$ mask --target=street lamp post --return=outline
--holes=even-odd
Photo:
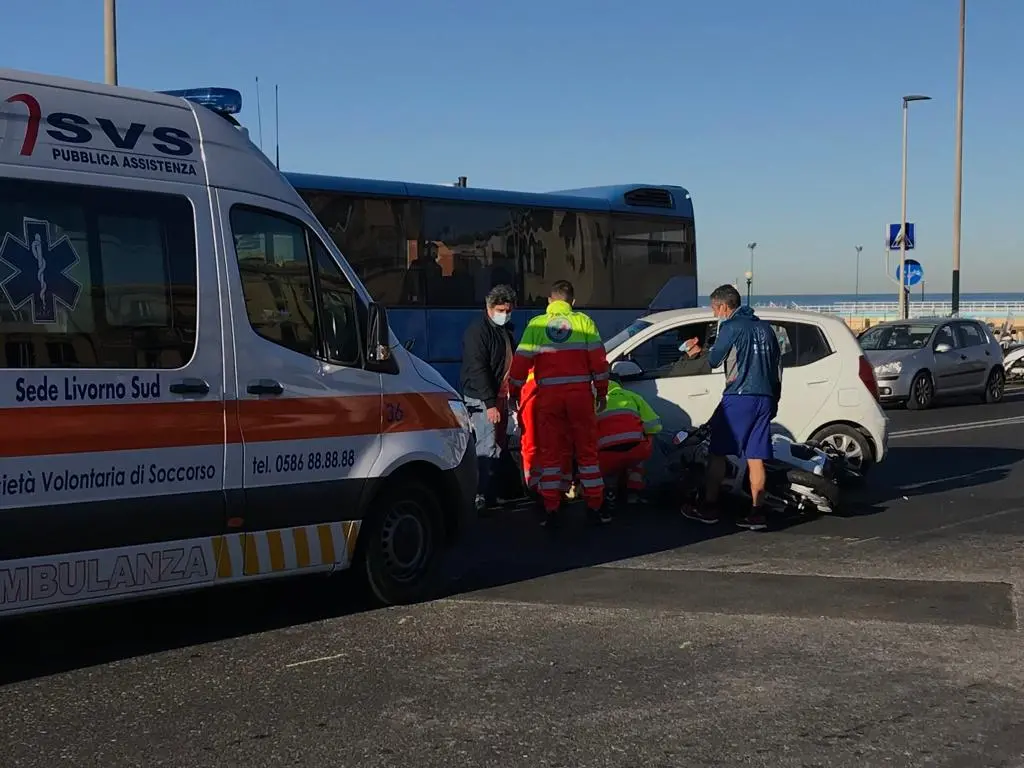
[[[750,268],[745,274],[747,283],[748,305],[752,304],[751,303],[752,286],[754,267],[754,251],[757,246],[757,242],[751,242],[746,245],[750,252]]]
[[[902,135],[902,197],[900,227],[900,267],[898,280],[899,286],[899,314],[901,319],[906,319],[908,315],[908,307],[906,283],[906,251],[907,195],[907,158],[908,136],[908,104],[913,101],[921,101],[930,100],[931,97],[923,95],[907,95],[902,97],[903,124]]]
[[[863,249],[863,245],[855,245],[856,256],[855,277],[855,303],[859,302],[859,268],[860,256]]]
[[[954,189],[953,250],[953,264],[951,290],[952,313],[955,317],[959,314],[960,286],[961,215],[962,175],[963,113],[965,44],[966,0],[960,2],[958,81],[956,123],[956,159]]]
[[[118,85],[117,68],[116,17],[116,0],[105,0],[104,7],[104,38],[105,82],[110,85]]]

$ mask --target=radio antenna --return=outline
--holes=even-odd
[[[275,141],[276,145],[275,150],[275,161],[277,169],[280,170],[280,150],[279,127],[279,113],[278,90],[278,85],[275,83]]]
[[[263,150],[263,135],[262,118],[260,97],[259,79],[257,75],[255,79],[256,85],[256,98],[257,104],[258,122],[259,144],[261,151]]]

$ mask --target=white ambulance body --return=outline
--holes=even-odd
[[[379,600],[390,604],[424,598],[444,548],[471,518],[477,471],[469,419],[462,401],[441,376],[396,343],[385,317],[296,192],[244,133],[221,114],[179,97],[0,69],[0,616],[270,577],[358,567]]]

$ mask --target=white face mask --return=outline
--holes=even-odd
[[[495,312],[491,317],[493,323],[498,326],[504,326],[507,322],[509,318],[508,314],[504,312]]]

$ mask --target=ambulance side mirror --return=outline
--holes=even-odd
[[[369,362],[378,364],[385,362],[391,358],[391,353],[388,322],[386,308],[381,304],[372,301],[368,306],[367,339],[366,357]]]

